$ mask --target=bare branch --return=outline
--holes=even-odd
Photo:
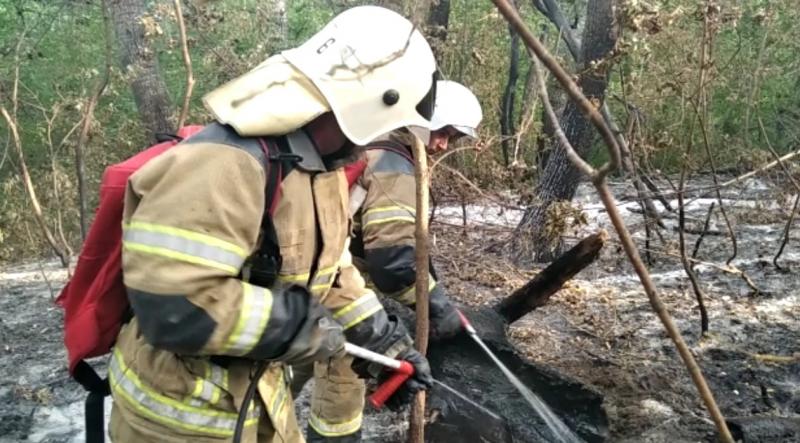
[[[790,239],[790,235],[791,227],[796,217],[798,212],[798,208],[800,204],[800,193],[795,197],[795,201],[789,218],[785,226],[783,236],[782,242],[777,252],[773,258],[773,263],[776,268],[780,270],[786,270],[778,264],[778,261]]]
[[[688,145],[687,150],[681,172],[678,193],[678,206],[679,218],[678,227],[681,262],[685,272],[689,279],[698,304],[701,318],[701,334],[705,335],[708,331],[709,323],[708,316],[704,301],[704,295],[693,267],[690,263],[687,256],[685,241],[685,208],[683,194],[681,191],[685,188],[685,181],[688,164],[689,151],[691,148],[691,140]]]
[[[182,107],[178,121],[177,128],[182,127],[186,120],[188,113],[195,80],[193,74],[191,58],[189,52],[185,26],[182,13],[180,0],[174,0],[175,15],[179,29],[181,46],[182,50],[182,55],[186,71],[186,88]]]
[[[105,0],[102,0],[100,4],[102,10],[105,44],[105,60],[103,73],[96,83],[92,96],[88,99],[80,133],[74,149],[75,153],[75,163],[78,186],[78,196],[81,237],[84,241],[88,232],[88,210],[87,205],[88,193],[86,187],[86,174],[84,160],[84,148],[87,142],[96,106],[100,98],[104,92],[109,82],[113,60],[111,27],[108,9]]]
[[[427,162],[427,155],[422,141],[415,137],[413,147],[415,164],[416,192],[416,245],[415,250],[416,258],[416,281],[415,285],[416,303],[416,327],[415,342],[417,350],[424,356],[427,352],[429,332],[429,304],[428,300],[429,278],[429,241],[428,237],[429,173]],[[422,443],[424,439],[424,430],[425,392],[420,390],[415,397],[412,407],[409,428],[409,443]]]
[[[596,108],[583,94],[568,74],[547,51],[530,31],[512,6],[505,0],[492,0],[506,20],[514,27],[528,47],[534,51],[568,93],[570,97],[599,130],[608,149],[611,161],[592,174],[592,180],[609,215],[611,221],[620,238],[622,245],[642,284],[652,306],[675,345],[713,420],[723,441],[727,443],[733,443],[733,438],[698,365],[657,292],[651,277],[641,258],[629,232],[623,222],[615,201],[605,180],[606,175],[620,163],[620,152],[614,135]]]

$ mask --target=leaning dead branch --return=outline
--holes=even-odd
[[[776,268],[780,270],[785,270],[779,266],[778,261],[789,241],[791,228],[796,217],[798,209],[798,204],[800,204],[800,185],[795,179],[788,167],[784,164],[782,159],[778,155],[771,143],[760,115],[758,121],[760,129],[766,143],[768,149],[784,172],[787,178],[796,190],[797,194],[795,201],[784,230],[782,242],[776,254],[773,259],[773,263]]]
[[[779,246],[778,250],[773,258],[773,264],[775,268],[782,271],[787,269],[781,267],[778,263],[778,261],[789,241],[791,228],[797,215],[800,204],[800,193],[798,193],[796,197],[788,220],[784,228],[781,245]]]
[[[186,120],[188,113],[195,80],[193,74],[191,58],[189,53],[187,36],[181,6],[180,0],[174,0],[174,6],[176,19],[178,26],[183,60],[186,71],[186,89],[184,95],[183,103],[178,121],[177,127],[179,128],[183,126]]]
[[[689,261],[686,250],[685,235],[685,208],[683,194],[681,191],[685,188],[685,183],[689,153],[692,144],[691,139],[687,145],[687,150],[681,172],[679,184],[678,201],[678,208],[679,216],[678,223],[679,245],[682,265],[686,274],[689,279],[698,304],[701,321],[701,334],[704,335],[708,332],[709,322],[708,316],[704,301],[704,295],[696,274],[692,265]]]
[[[418,271],[416,275],[415,291],[416,297],[416,325],[415,344],[418,351],[423,355],[427,353],[429,332],[429,305],[428,301],[429,275],[427,271],[429,264],[428,218],[429,190],[429,173],[425,148],[421,140],[415,137],[413,146],[414,152],[416,183],[416,215],[416,226],[415,267]],[[409,426],[409,443],[422,443],[424,439],[425,407],[426,399],[424,391],[420,391],[415,397],[412,407]]]
[[[78,195],[81,239],[85,240],[88,230],[88,212],[87,205],[88,193],[86,187],[86,174],[84,162],[84,148],[87,142],[96,106],[100,98],[106,89],[109,82],[113,60],[111,27],[108,9],[105,1],[101,1],[105,43],[105,58],[103,74],[98,80],[91,96],[87,102],[86,109],[78,139],[74,149],[75,155],[75,163],[78,186]]]
[[[516,11],[507,0],[492,0],[506,20],[514,27],[526,44],[547,67],[587,118],[596,126],[608,148],[610,161],[596,169],[581,159],[570,145],[561,143],[573,163],[590,177],[602,200],[627,255],[642,283],[651,305],[674,343],[716,426],[723,441],[733,443],[733,438],[699,367],[661,299],[649,273],[642,260],[627,228],[623,222],[615,201],[607,185],[606,178],[609,173],[617,168],[620,163],[620,152],[614,135],[597,109],[583,94],[571,77],[530,31]],[[559,126],[556,120],[553,125]]]
[[[11,104],[13,113],[9,113],[3,102],[5,98],[0,89],[0,113],[8,126],[11,139],[12,146],[16,155],[19,169],[19,176],[28,197],[33,210],[33,216],[46,240],[60,260],[63,267],[67,268],[70,260],[69,253],[59,245],[45,219],[44,213],[36,193],[25,159],[16,119],[19,102],[18,98],[20,61],[19,56],[24,37],[24,32],[20,37],[16,47],[14,61],[14,74],[12,84]]]

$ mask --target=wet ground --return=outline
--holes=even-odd
[[[800,441],[796,432],[800,411],[800,243],[791,240],[780,262],[783,271],[772,266],[772,257],[779,246],[790,202],[770,185],[752,180],[743,188],[732,189],[723,195],[738,237],[738,255],[731,263],[737,270],[723,268],[731,250],[724,224],[716,211],[697,257],[707,263],[696,266],[710,316],[710,333],[701,338],[696,301],[677,257],[677,235],[672,229],[676,219],[665,218],[664,242],[654,239],[651,270],[665,302],[706,375],[723,413],[735,424],[731,428],[757,437],[746,441]],[[609,442],[684,442],[713,441],[715,431],[686,372],[612,235],[599,261],[583,272],[547,305],[522,318],[506,331],[518,352],[504,355],[510,361],[529,361],[545,371],[558,371],[559,378],[579,381],[577,392],[595,392],[603,396],[602,408],[608,420]],[[67,276],[54,262],[12,266],[0,272],[0,442],[82,442],[82,389],[68,380],[60,334],[61,312],[51,303]],[[516,269],[497,254],[522,212],[483,202],[468,206],[468,228],[462,236],[460,206],[440,206],[433,227],[440,276],[455,299],[475,308],[487,306],[526,282],[536,269]],[[470,393],[493,409],[507,414],[524,411],[513,405],[513,393],[502,386],[500,373],[482,372],[479,390]],[[403,414],[368,415],[365,441],[401,441],[404,424]],[[582,186],[577,200],[588,222],[571,233],[572,242],[608,223],[606,215],[587,188]],[[580,415],[559,406],[559,391],[536,371],[522,377],[573,426],[581,422],[573,417]],[[643,244],[644,232],[635,202],[622,200],[623,214],[639,242]],[[711,199],[700,199],[689,204],[689,226],[700,230]],[[464,373],[450,369],[455,365],[439,365],[440,377],[456,382]],[[633,195],[626,186],[614,186],[616,196]],[[758,293],[736,272],[745,271]],[[796,222],[791,235],[796,239],[800,233]],[[511,419],[513,423],[525,422],[525,415]],[[538,441],[534,434],[519,441]],[[536,432],[535,419],[530,419],[531,432]],[[692,247],[698,235],[688,235]]]

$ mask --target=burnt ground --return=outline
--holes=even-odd
[[[677,234],[671,230],[675,218],[665,218],[664,242],[653,240],[651,272],[664,300],[697,359],[726,417],[773,417],[772,421],[738,422],[745,430],[758,429],[759,438],[746,441],[800,441],[791,431],[800,417],[800,283],[800,245],[792,239],[780,262],[784,272],[771,265],[790,208],[789,201],[758,180],[724,194],[738,237],[738,254],[731,264],[748,275],[758,292],[724,264],[730,254],[730,241],[724,236],[725,226],[716,211],[697,257],[706,263],[697,266],[710,318],[710,332],[701,338],[696,299],[677,259]],[[614,233],[599,260],[554,296],[548,305],[529,314],[506,330],[518,353],[509,359],[525,358],[539,368],[582,383],[586,390],[601,393],[611,442],[691,442],[714,441],[714,429],[686,371],[616,242]],[[53,262],[16,265],[0,271],[0,442],[82,442],[82,390],[66,375],[65,356],[61,342],[61,311],[51,303],[67,276]],[[505,261],[506,242],[521,212],[476,200],[467,207],[468,228],[461,229],[461,207],[442,203],[433,226],[439,274],[453,297],[471,308],[487,307],[526,282],[536,271],[536,267],[520,269]],[[574,226],[568,244],[609,223],[593,195],[582,185],[577,201],[588,223]],[[402,415],[369,415],[365,428],[366,441],[396,441],[405,425]],[[642,245],[645,233],[635,204],[624,199],[632,192],[624,186],[615,186],[628,225]],[[558,411],[559,390],[537,385],[538,372],[522,378]],[[688,206],[689,225],[699,230],[711,199],[701,199]],[[480,382],[486,392],[505,393],[500,373],[486,372]],[[505,396],[495,400],[467,390],[494,410],[502,409]],[[687,235],[692,246],[698,235]],[[800,235],[796,222],[792,237]],[[565,422],[575,424],[565,411]]]
[[[700,319],[694,293],[680,263],[675,218],[665,218],[664,242],[653,240],[651,274],[664,301],[702,369],[726,418],[745,416],[789,417],[794,420],[770,420],[754,425],[743,423],[749,430],[760,429],[746,441],[800,441],[800,287],[798,243],[792,239],[779,262],[783,270],[776,269],[771,261],[780,244],[791,201],[760,181],[750,181],[745,187],[724,192],[723,199],[737,235],[738,254],[731,264],[750,278],[758,293],[735,271],[724,266],[732,251],[725,226],[717,210],[700,248],[697,269],[710,319],[709,334],[700,336]],[[604,407],[610,420],[610,442],[675,442],[714,441],[714,429],[687,372],[619,246],[603,209],[587,186],[582,186],[576,200],[587,222],[572,229],[573,242],[602,227],[609,230],[611,238],[598,261],[583,272],[545,306],[523,317],[507,330],[518,351],[533,362],[544,364],[599,390],[605,397]],[[462,207],[443,208],[436,230],[439,263],[451,293],[467,305],[490,305],[528,280],[535,270],[515,268],[495,251],[506,251],[509,235],[522,213],[492,204],[466,206],[470,224],[466,232],[461,227]],[[627,224],[639,244],[644,244],[644,230],[637,204],[623,198],[634,193],[628,187],[614,186]],[[697,199],[687,206],[688,226],[700,231],[711,199]],[[690,251],[699,235],[686,235]],[[800,229],[796,221],[791,236],[796,239]]]

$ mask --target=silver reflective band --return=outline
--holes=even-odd
[[[366,294],[342,308],[334,312],[333,317],[336,321],[340,323],[345,330],[359,323],[376,312],[383,309],[382,305],[374,292],[368,291]]]
[[[246,354],[252,350],[260,339],[269,321],[273,302],[272,292],[267,289],[242,282],[243,287],[242,296],[242,306],[239,317],[225,347],[225,351],[241,355]]]
[[[313,412],[309,416],[308,424],[319,434],[326,437],[337,437],[352,434],[358,431],[362,425],[363,413],[359,412],[357,416],[351,419],[341,423],[331,423],[321,418]]]
[[[195,407],[163,395],[144,385],[137,375],[124,365],[121,354],[116,350],[109,364],[109,373],[111,388],[116,395],[123,398],[137,413],[149,419],[171,427],[175,427],[190,431],[223,437],[231,437],[237,418],[237,414],[213,409],[209,407],[203,408]],[[248,411],[247,418],[245,425],[249,426],[257,423],[261,408],[257,405]]]
[[[189,238],[189,235],[176,235],[170,232],[159,232],[158,228],[167,229],[150,225],[144,228],[134,223],[125,228],[123,236],[123,243],[126,249],[168,257],[173,259],[211,266],[233,274],[238,272],[245,260],[245,255],[228,247],[223,247],[203,239],[201,235],[195,235],[196,238]]]

